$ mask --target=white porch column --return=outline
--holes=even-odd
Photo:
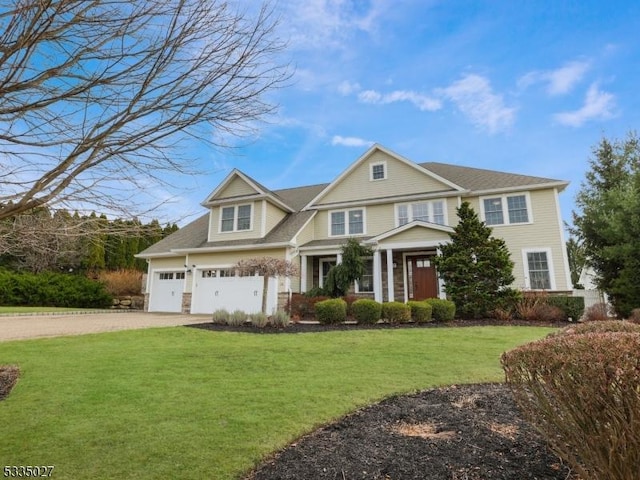
[[[394,287],[393,264],[393,253],[392,249],[386,249],[387,271],[387,285],[388,301],[395,301],[394,291]]]
[[[373,275],[374,295],[374,299],[378,302],[383,302],[382,287],[381,252],[375,249],[373,257]]]
[[[342,262],[342,253],[337,253],[336,264],[341,264]]]
[[[307,255],[301,255],[300,258],[301,258],[300,281],[300,289],[301,293],[303,293],[307,291]]]

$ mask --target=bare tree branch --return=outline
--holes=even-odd
[[[148,0],[139,3],[122,0],[20,0],[0,3],[0,219],[9,218],[42,205],[65,205],[90,204],[94,208],[121,209],[147,180],[155,185],[166,180],[166,172],[191,174],[193,162],[183,155],[184,142],[204,142],[215,147],[214,134],[241,135],[250,133],[253,125],[275,110],[264,96],[288,80],[288,69],[274,58],[284,47],[275,34],[276,21],[270,8],[264,5],[254,16],[233,9],[228,3],[220,0]],[[135,214],[133,201],[130,210]]]

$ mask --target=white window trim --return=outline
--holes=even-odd
[[[488,225],[489,227],[512,226],[533,224],[533,213],[531,205],[531,201],[529,192],[513,192],[515,193],[506,194],[486,195],[479,198],[481,218],[486,224],[486,218],[484,204],[484,200],[489,199],[500,198],[502,203],[503,222],[505,223]],[[509,223],[509,215],[507,197],[516,197],[519,196],[524,196],[527,208],[528,222]]]
[[[400,227],[398,209],[401,206],[408,206],[409,222],[410,224],[413,220],[413,213],[411,205],[414,204],[424,203],[428,204],[428,214],[430,219],[434,218],[433,202],[441,202],[443,205],[443,209],[444,223],[443,225],[448,226],[448,218],[447,203],[445,199],[434,199],[432,200],[417,200],[412,202],[408,202],[398,203],[394,204],[394,219],[396,227]],[[436,222],[430,221],[429,223],[434,223]]]
[[[330,210],[328,212],[327,224],[328,226],[328,237],[338,237],[357,236],[361,236],[366,235],[367,228],[366,213],[366,208],[362,207],[357,208]],[[349,212],[359,210],[362,212],[363,232],[354,234],[350,233],[349,226]],[[331,230],[332,223],[331,219],[333,213],[338,213],[342,211],[345,215],[345,233],[337,235],[332,234],[332,228]]]
[[[230,205],[223,205],[219,207],[218,224],[218,233],[225,234],[235,233],[242,232],[249,232],[253,231],[254,223],[254,213],[255,209],[253,203],[240,203],[242,204]],[[238,213],[239,207],[243,206],[249,206],[251,210],[250,216],[250,220],[249,229],[237,230]],[[234,207],[233,226],[233,230],[222,231],[222,222],[223,220],[222,215],[223,209]]]
[[[370,181],[374,182],[386,180],[388,178],[387,163],[386,161],[381,161],[377,162],[373,162],[369,164],[369,167]],[[379,179],[374,178],[373,171],[375,166],[379,166],[382,165],[384,170],[384,176],[381,178],[377,178]]]
[[[532,290],[530,278],[528,258],[528,253],[539,253],[543,252],[546,253],[549,270],[550,282],[550,291],[556,290],[555,270],[553,262],[552,249],[549,247],[542,247],[540,248],[527,248],[522,250],[523,267],[525,284],[525,288]],[[539,289],[534,289],[537,291],[543,291]]]
[[[375,283],[376,279],[375,272],[375,268],[373,267],[374,257],[372,256],[370,257],[365,257],[364,260],[371,260],[372,262],[372,290],[370,291],[360,292],[359,282],[357,280],[354,282],[355,286],[355,293],[362,293],[373,294],[375,291]]]

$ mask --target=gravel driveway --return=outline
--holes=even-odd
[[[15,340],[106,332],[120,330],[176,326],[190,324],[211,322],[211,317],[206,315],[169,314],[137,312],[124,312],[120,312],[43,315],[34,315],[0,316],[0,342]]]

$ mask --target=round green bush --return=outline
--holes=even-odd
[[[336,324],[345,322],[347,315],[347,305],[345,301],[339,297],[335,299],[330,299],[318,302],[315,305],[315,311],[316,319],[322,324]]]
[[[382,304],[372,299],[363,299],[365,298],[356,300],[352,304],[352,314],[359,324],[375,324],[380,320],[382,312]]]
[[[432,306],[428,303],[424,301],[409,301],[408,304],[411,310],[411,318],[414,322],[419,323],[424,323],[432,321]]]
[[[437,322],[446,322],[454,320],[456,308],[454,302],[448,300],[436,298],[433,298],[425,300],[432,308],[432,313],[433,319]]]
[[[382,318],[391,323],[405,323],[411,321],[411,308],[407,305],[401,302],[387,302],[382,304]]]

